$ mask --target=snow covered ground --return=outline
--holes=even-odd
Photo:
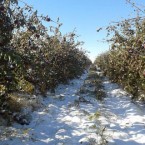
[[[80,88],[83,84],[86,77],[87,77],[87,73],[86,73],[81,78],[71,81],[69,85],[60,85],[56,90],[56,94],[50,96],[50,93],[47,98],[44,99],[43,104],[44,107],[39,110],[32,113],[33,119],[33,121],[29,124],[31,125],[24,126],[26,125],[23,126],[16,124],[12,127],[7,128],[7,135],[3,133],[3,138],[1,138],[1,140],[0,145],[55,145],[72,145],[89,144],[87,143],[92,141],[90,140],[98,137],[98,135],[90,128],[93,124],[94,126],[94,121],[90,121],[89,116],[94,112],[95,112],[98,106],[96,100],[92,98],[88,99],[92,101],[90,103],[86,102],[82,103],[84,102],[79,101],[79,95],[77,95]],[[2,131],[5,128],[1,128]]]
[[[106,126],[106,130],[105,133],[106,137],[109,142],[110,145],[145,145],[145,106],[143,105],[137,105],[132,102],[130,98],[125,91],[122,90],[118,85],[111,83],[106,79],[104,82],[105,89],[108,96],[105,99],[103,104],[101,106],[103,107],[100,107],[101,111],[104,114],[98,119],[101,120],[102,124]]]
[[[103,102],[98,101],[92,96],[86,92],[82,96],[79,91],[85,80],[87,76],[86,72],[81,78],[73,80],[67,85],[60,85],[56,90],[56,95],[48,94],[48,97],[44,99],[42,103],[44,107],[32,113],[32,122],[28,125],[20,126],[22,125],[15,124],[11,127],[6,128],[1,126],[0,131],[1,136],[0,139],[0,145],[82,145],[97,145],[101,144],[118,145],[145,145],[145,112],[143,106],[138,106],[133,103],[124,91],[120,89],[118,85],[110,83],[106,78],[103,83],[107,96]]]

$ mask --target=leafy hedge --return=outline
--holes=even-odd
[[[114,34],[111,38],[110,40],[112,43],[111,49],[107,52],[97,57],[95,62],[103,71],[105,75],[109,77],[112,81],[116,82],[123,86],[126,90],[132,94],[134,99],[140,98],[145,101],[145,47],[144,41],[145,39],[145,20],[143,19],[139,19],[138,17],[135,19],[126,20],[124,21],[119,23],[115,26],[111,27],[113,26],[106,28],[110,31],[115,33]]]
[[[21,2],[17,0],[0,0],[0,106],[1,110],[5,107],[9,97],[8,97],[10,93],[19,92],[33,94],[37,90],[44,95],[45,95],[48,90],[52,90],[53,91],[56,86],[61,83],[66,83],[70,79],[77,77],[83,73],[83,72],[91,63],[86,54],[81,48],[81,42],[76,41],[76,33],[72,32],[65,35],[62,35],[60,31],[61,24],[59,21],[55,22],[48,17],[43,15],[39,16],[35,10],[34,12],[32,8],[25,3]],[[48,30],[43,24],[42,21],[50,22],[57,26],[50,26]],[[23,7],[18,6],[20,2]]]

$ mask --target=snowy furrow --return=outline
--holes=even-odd
[[[145,106],[140,107],[132,102],[131,98],[128,96],[126,92],[117,85],[108,81],[109,80],[105,80],[103,84],[104,84],[105,90],[107,94],[107,96],[105,99],[103,104],[100,105],[102,106],[101,108],[104,115],[98,119],[106,126],[105,136],[109,142],[109,145],[145,145],[145,112],[142,111],[145,110]],[[103,121],[106,120],[105,122]]]
[[[59,85],[57,89],[55,94],[48,94],[47,98],[44,98],[42,108],[36,111],[32,112],[32,122],[28,125],[23,126],[16,124],[11,127],[5,128],[1,126],[0,129],[2,130],[6,129],[6,133],[1,136],[0,145],[81,145],[103,145],[107,144],[112,145],[145,145],[145,117],[144,106],[139,106],[132,102],[128,94],[116,84],[110,82],[106,79],[104,79],[103,83],[106,96],[103,101],[98,101],[92,96],[87,92],[80,94],[79,91],[87,77],[87,72],[81,78],[72,80],[68,85]],[[93,90],[89,85],[87,89]]]
[[[87,77],[87,73],[80,78],[74,80],[69,83],[69,85],[60,85],[56,90],[56,91],[55,95],[48,96],[43,102],[43,106],[46,106],[37,111],[36,111],[32,113],[33,119],[33,121],[27,126],[16,125],[12,127],[15,132],[15,134],[11,135],[11,137],[1,139],[0,145],[40,145],[81,145],[79,144],[89,145],[92,141],[92,139],[94,143],[94,138],[98,139],[98,135],[95,132],[91,127],[95,124],[95,122],[90,120],[89,116],[97,110],[98,104],[97,106],[97,101],[92,98],[92,101],[91,99],[89,100],[93,102],[87,103],[79,102],[79,97],[78,93],[80,88],[83,84],[86,77]]]

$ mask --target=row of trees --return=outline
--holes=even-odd
[[[111,42],[111,49],[107,52],[97,57],[95,63],[103,70],[105,75],[109,76],[111,80],[120,84],[129,92],[133,95],[133,98],[137,98],[136,99],[141,97],[143,101],[145,98],[144,94],[145,92],[145,21],[144,17],[138,15],[136,16],[138,17],[129,19],[119,22],[117,22],[113,25],[107,27],[106,29],[108,30],[109,35],[111,31],[110,39],[107,41]],[[139,11],[140,9],[129,1],[127,1],[131,4]]]
[[[88,58],[84,50],[80,49],[82,42],[76,41],[77,36],[74,31],[63,36],[60,31],[61,24],[59,21],[55,22],[48,17],[49,16],[38,15],[37,11],[34,11],[33,8],[26,4],[21,2],[22,7],[19,6],[20,1],[16,0],[0,0],[0,104],[1,110],[5,107],[10,94],[14,92],[19,92],[33,94],[37,90],[44,95],[49,90],[53,91],[56,86],[61,83],[65,83],[69,80],[82,74],[85,69],[89,66],[91,62]],[[51,26],[47,28],[43,25],[43,21],[54,23],[57,26]]]

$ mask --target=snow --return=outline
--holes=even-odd
[[[30,145],[46,145],[44,144],[51,145],[77,145],[82,144],[87,145],[89,140],[88,139],[92,137],[93,138],[99,137],[98,136],[89,130],[89,127],[93,125],[95,121],[90,121],[88,116],[96,110],[98,106],[97,105],[97,101],[92,98],[93,100],[93,104],[85,103],[79,103],[78,101],[80,96],[78,95],[77,95],[80,88],[83,84],[86,77],[87,77],[87,73],[85,73],[81,78],[73,80],[67,85],[60,85],[56,90],[55,96],[48,93],[47,99],[46,97],[43,102],[43,106],[40,110],[36,111],[35,110],[32,114],[33,121],[28,125],[20,126],[22,125],[15,124],[12,128],[8,128],[9,130],[13,130],[13,134],[11,131],[11,135],[3,137],[1,140],[0,145],[14,145],[18,144],[25,145],[25,144]],[[88,113],[86,116],[86,112]]]
[[[106,133],[105,131],[106,138],[108,135],[108,140],[110,145],[124,145],[122,144],[129,145],[138,145],[145,144],[145,114],[144,110],[145,110],[143,106],[142,107],[138,107],[137,105],[133,103],[128,95],[123,89],[119,88],[119,86],[115,84],[111,83],[106,79],[104,82],[105,89],[108,96],[108,97],[105,98],[104,103],[101,108],[103,113],[107,116],[100,117],[100,119],[104,120],[104,118],[106,119],[106,123],[102,124],[107,126]]]
[[[23,125],[15,124],[11,127],[6,127],[0,126],[0,145],[81,145],[96,145],[109,143],[107,144],[111,145],[145,145],[145,117],[144,106],[140,106],[132,102],[128,94],[116,84],[112,83],[107,79],[104,79],[103,82],[104,88],[107,95],[102,102],[97,100],[86,91],[83,95],[79,93],[79,91],[85,80],[87,76],[87,72],[79,78],[71,81],[66,85],[59,85],[57,89],[55,94],[48,93],[47,98],[44,98],[42,102],[42,106],[39,110],[32,112],[32,122],[28,125]],[[92,88],[88,85],[88,89],[92,90]]]

